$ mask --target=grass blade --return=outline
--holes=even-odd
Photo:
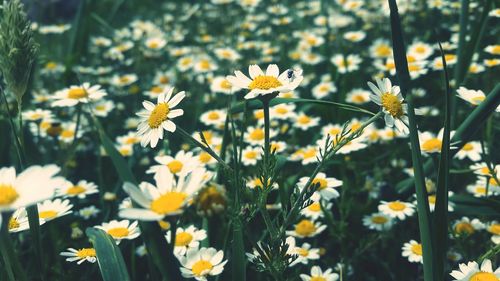
[[[486,121],[489,116],[495,112],[496,108],[500,103],[500,83],[495,86],[495,87],[487,96],[485,100],[479,105],[472,112],[461,124],[456,130],[451,142],[453,143],[454,149],[450,151],[450,157],[452,157],[460,150],[463,145],[472,140],[476,133]],[[414,180],[413,178],[409,178],[398,183],[396,187],[399,193],[405,193],[409,191],[413,184]],[[424,170],[426,174],[430,173],[433,169],[433,164],[431,158],[424,164]]]
[[[104,232],[103,230],[94,228],[87,228],[86,233],[95,249],[101,275],[104,281],[111,281],[115,280],[126,281],[130,280],[125,263],[119,248],[117,246],[111,236]]]
[[[246,258],[244,249],[243,236],[243,231],[241,223],[237,218],[233,222],[233,228],[232,263],[231,261],[232,267],[232,280],[237,280],[246,281]]]
[[[438,173],[436,197],[436,205],[434,215],[435,247],[436,245],[435,257],[434,280],[442,280],[444,277],[444,270],[447,248],[447,241],[448,235],[447,231],[448,221],[448,195],[450,159],[449,155],[450,145],[450,121],[451,114],[450,110],[451,92],[444,53],[441,44],[439,44],[445,79],[445,96],[444,119],[444,129],[441,150]]]
[[[393,50],[397,76],[402,93],[406,98],[408,105],[409,127],[412,159],[414,170],[415,186],[417,198],[417,205],[420,236],[422,245],[424,270],[424,280],[429,281],[433,280],[434,270],[433,240],[430,219],[430,213],[424,175],[423,171],[418,133],[412,97],[409,93],[410,85],[410,77],[408,67],[402,30],[396,2],[395,0],[389,0]]]

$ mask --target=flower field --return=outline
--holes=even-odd
[[[102,280],[107,281],[157,280],[242,281],[286,280],[319,281],[500,281],[500,4],[493,0],[193,0],[189,1],[117,0],[34,1],[2,0],[0,18],[0,281]]]

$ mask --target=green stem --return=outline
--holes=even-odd
[[[9,233],[8,226],[10,218],[10,215],[4,214],[2,216],[2,224],[0,227],[0,253],[2,256],[5,264],[7,268],[8,275],[11,277],[13,270],[15,278],[11,280],[19,281],[26,281],[27,279],[25,272],[15,254],[14,248]]]

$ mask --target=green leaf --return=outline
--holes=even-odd
[[[104,281],[113,281],[115,280],[126,281],[130,280],[122,255],[113,238],[101,229],[93,228],[87,228],[86,233],[94,247],[96,254],[101,274]]]
[[[433,254],[434,243],[430,220],[430,213],[423,169],[415,114],[413,107],[412,95],[408,94],[410,87],[410,77],[408,67],[402,30],[396,2],[395,0],[389,0],[392,37],[395,64],[396,66],[396,72],[402,94],[406,97],[408,108],[409,125],[412,159],[414,170],[415,186],[417,198],[417,206],[420,235],[422,246],[424,270],[424,281],[438,281],[433,279],[434,274],[435,258]]]
[[[231,260],[232,268],[232,280],[237,280],[246,281],[246,260],[244,248],[243,236],[243,232],[241,223],[238,218],[233,220],[233,230],[232,253],[232,262]]]
[[[449,152],[450,148],[450,122],[451,115],[450,108],[451,92],[444,53],[441,45],[439,42],[439,48],[440,48],[445,80],[445,98],[443,135],[437,180],[436,201],[436,206],[434,214],[435,247],[436,245],[435,257],[434,280],[440,280],[444,279],[444,268],[447,251],[448,225],[448,195],[450,160]]]
[[[470,195],[454,195],[449,199],[455,204],[454,211],[456,214],[468,216],[475,216],[490,217],[493,219],[498,218],[498,214],[500,213],[500,199],[498,196],[495,198],[490,197],[486,198],[477,198]]]

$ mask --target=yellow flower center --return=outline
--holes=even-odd
[[[420,244],[414,244],[416,245],[412,245],[411,250],[415,255],[423,256],[422,255],[422,245]]]
[[[169,169],[171,173],[175,174],[179,173],[182,169],[183,167],[183,163],[181,161],[177,160],[173,160],[167,164],[167,166]]]
[[[20,227],[20,223],[15,218],[11,218],[9,221],[8,228],[10,230],[16,229],[16,228]]]
[[[201,152],[199,156],[199,158],[200,162],[204,163],[208,163],[212,158],[212,157],[209,153],[205,152]]]
[[[388,93],[384,93],[381,97],[381,101],[382,105],[392,116],[396,118],[400,117],[404,114],[401,101],[399,101],[398,97],[392,94]]]
[[[128,228],[122,227],[118,227],[110,229],[106,232],[114,238],[122,238],[128,236],[130,232],[129,232]]]
[[[165,76],[161,76],[159,79],[159,81],[161,84],[165,84],[169,83],[169,78]]]
[[[303,219],[305,220],[300,221],[295,227],[295,232],[300,235],[305,237],[310,236],[316,232],[316,226],[309,220]]]
[[[82,193],[86,191],[86,189],[84,187],[80,186],[73,186],[69,188],[66,191],[67,194],[70,195],[77,195]]]
[[[500,54],[500,45],[497,45],[493,46],[493,47],[491,51],[492,54]]]
[[[386,217],[382,216],[373,216],[371,219],[372,223],[377,224],[384,224],[389,220]]]
[[[406,209],[406,205],[403,203],[399,201],[394,201],[389,203],[388,202],[388,207],[392,210],[397,211],[401,211],[405,209]]]
[[[213,267],[213,266],[209,261],[203,260],[199,260],[201,261],[197,261],[192,267],[192,271],[195,276],[201,276],[207,274]]]
[[[229,89],[227,90],[231,89],[232,85],[228,80],[225,79],[221,81],[220,86],[220,87],[224,89]]]
[[[52,70],[56,68],[57,66],[58,65],[54,62],[50,61],[51,62],[47,62],[45,66],[46,69]]]
[[[488,232],[489,232],[495,235],[500,235],[500,224],[493,224],[488,228]]]
[[[260,140],[264,139],[264,130],[259,128],[255,128],[249,135],[250,139],[255,140]]]
[[[313,212],[317,212],[321,211],[321,206],[319,202],[316,202],[312,203],[312,204],[308,206],[308,210],[312,211]]]
[[[288,109],[284,107],[280,107],[276,109],[275,112],[279,114],[284,114],[288,113]]]
[[[475,232],[475,230],[473,226],[470,223],[466,222],[461,222],[457,224],[454,229],[456,234],[465,234],[469,235]]]
[[[324,277],[318,276],[311,276],[311,277],[310,281],[327,281]]]
[[[433,138],[426,141],[422,144],[422,150],[426,151],[427,152],[440,151],[441,149],[442,144],[441,140],[440,140],[436,138]]]
[[[79,250],[78,250],[76,254],[77,256],[78,257],[82,259],[89,257],[96,257],[96,253],[95,249],[91,248],[83,248]]]
[[[190,233],[186,232],[182,232],[177,234],[176,233],[175,246],[188,246],[191,242],[193,240],[193,236]]]
[[[148,47],[152,49],[157,49],[159,47],[159,43],[154,41],[148,43]]]
[[[73,99],[80,99],[88,97],[88,94],[86,90],[82,88],[73,88],[68,90],[68,98]]]
[[[495,274],[487,272],[478,272],[476,273],[470,277],[469,281],[497,281],[499,280],[496,276]]]
[[[201,60],[199,64],[200,68],[204,70],[206,70],[210,69],[211,64],[210,63],[208,60]]]
[[[249,159],[257,159],[255,158],[259,155],[254,151],[248,151],[245,153],[245,157]]]
[[[428,198],[429,203],[431,204],[435,204],[436,200],[436,195],[429,195]]]
[[[308,250],[303,248],[299,248],[297,251],[297,252],[300,256],[307,257],[309,253],[309,251]]]
[[[10,185],[4,184],[0,184],[0,206],[4,206],[9,205],[15,201],[16,201],[19,196],[19,195],[15,189]]]
[[[59,212],[57,212],[53,210],[46,210],[48,211],[43,211],[39,212],[39,218],[44,219],[51,219],[56,217],[58,213]]]
[[[367,100],[363,97],[365,96],[359,95],[354,95],[352,98],[353,101],[357,103],[363,103]]]
[[[170,110],[168,104],[166,103],[161,103],[157,105],[151,113],[148,119],[148,125],[152,128],[157,128],[168,118],[167,116]]]
[[[248,88],[252,90],[255,89],[268,90],[274,88],[276,88],[282,86],[282,84],[276,77],[272,76],[261,75],[256,77],[255,77],[253,81],[249,84]]]
[[[150,89],[150,93],[151,92],[155,94],[159,94],[163,92],[163,88],[158,86],[154,86]]]
[[[327,186],[327,180],[322,178],[316,178],[312,181],[312,185],[318,185],[318,190],[322,190],[326,188]]]
[[[301,124],[307,124],[311,122],[311,118],[305,115],[302,115],[297,118],[297,122]]]
[[[462,150],[466,151],[470,151],[474,149],[472,148],[474,148],[472,144],[468,143],[466,143],[462,148]]]
[[[74,137],[74,131],[70,130],[63,130],[60,134],[61,137],[66,138],[70,138]]]
[[[216,112],[213,111],[208,114],[208,119],[211,120],[218,120],[220,117],[220,115]]]
[[[385,45],[381,45],[376,48],[375,53],[378,55],[376,56],[384,57],[389,56],[391,53],[391,48],[389,46]]]
[[[159,214],[166,215],[178,211],[183,205],[187,196],[185,193],[177,192],[167,192],[151,202],[150,209],[155,212]]]
[[[168,230],[170,227],[170,223],[166,221],[164,221],[162,220],[158,222],[159,225],[162,230]]]

